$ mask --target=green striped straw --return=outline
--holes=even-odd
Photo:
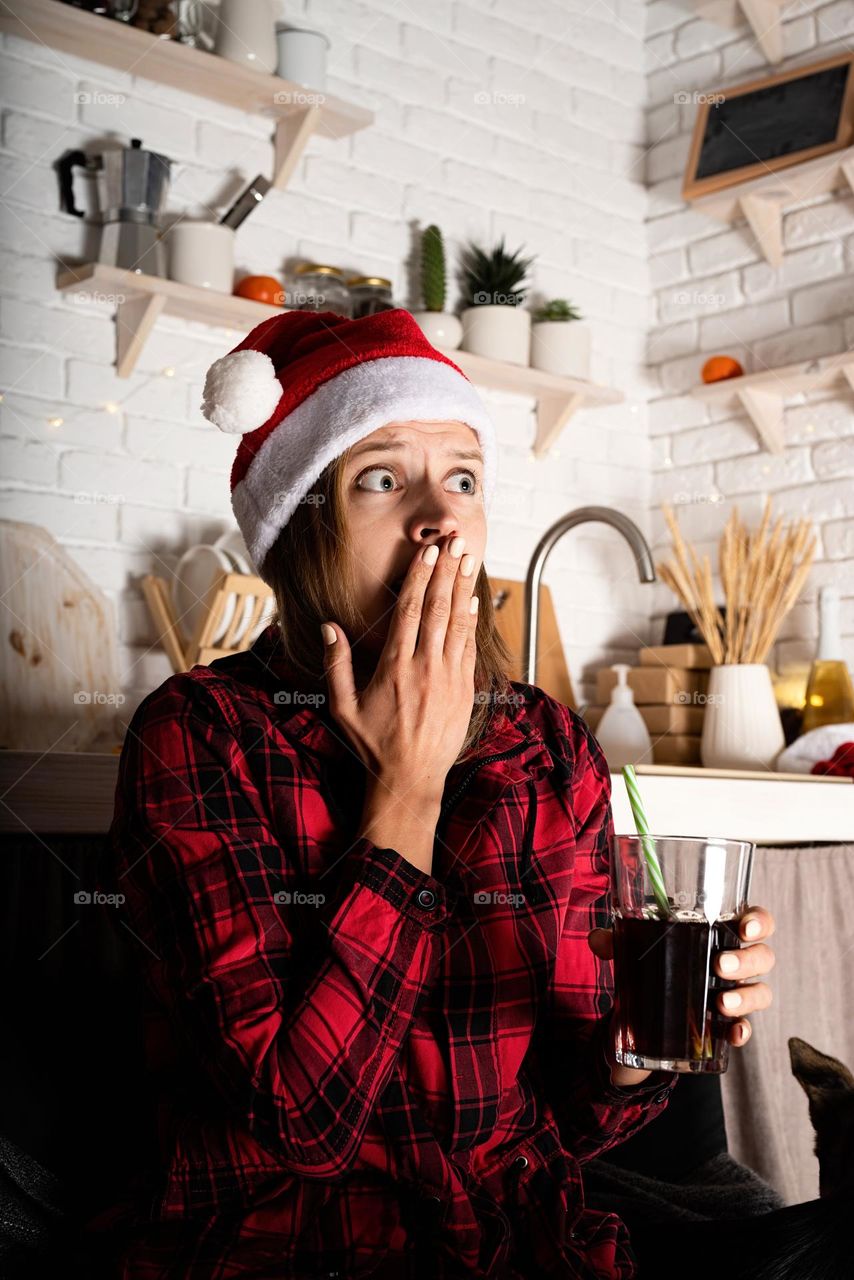
[[[647,818],[640,795],[634,766],[627,765],[622,767],[622,774],[626,787],[637,831],[640,838],[649,876],[658,906],[664,918],[671,916],[670,904],[666,893],[661,867],[655,850],[654,840],[651,835]]]

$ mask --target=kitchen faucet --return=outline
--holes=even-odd
[[[649,583],[657,581],[651,551],[641,531],[633,521],[617,510],[602,506],[584,506],[571,511],[556,521],[545,533],[536,547],[528,567],[525,590],[522,682],[535,683],[539,618],[539,591],[542,574],[549,555],[555,545],[572,527],[588,522],[600,522],[610,525],[622,534],[634,553],[641,582]]]

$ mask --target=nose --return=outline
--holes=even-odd
[[[458,518],[453,511],[439,508],[430,512],[420,511],[409,521],[408,534],[411,541],[416,544],[427,544],[449,539],[458,531]]]

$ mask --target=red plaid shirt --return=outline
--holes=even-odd
[[[160,1159],[132,1212],[129,1201],[103,1220],[126,1229],[115,1274],[141,1280],[213,1277],[632,1277],[636,1271],[626,1229],[617,1216],[584,1209],[582,1163],[628,1137],[664,1108],[677,1075],[660,1073],[631,1089],[613,1088],[603,1048],[612,1002],[612,965],[595,958],[586,941],[589,928],[609,923],[607,838],[612,829],[609,774],[600,748],[580,717],[533,685],[513,682],[475,757],[449,771],[430,875],[358,834],[366,774],[324,703],[294,688],[270,626],[250,651],[169,678],[143,701],[132,718],[122,753],[112,834],[112,865],[99,887],[125,895],[124,918],[145,977],[147,1065],[156,1090]]]

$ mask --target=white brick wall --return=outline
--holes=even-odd
[[[854,419],[850,389],[802,395],[786,402],[784,455],[778,459],[761,448],[747,416],[704,406],[686,393],[699,381],[703,360],[717,352],[736,355],[749,372],[848,349],[854,338],[851,273],[854,266],[854,197],[844,190],[793,206],[784,219],[786,257],[777,271],[768,266],[745,222],[726,227],[684,206],[679,193],[696,107],[679,98],[772,73],[746,26],[726,30],[692,17],[688,7],[671,0],[652,0],[647,6],[649,263],[656,316],[649,337],[650,371],[656,385],[649,406],[654,500],[676,499],[681,527],[717,563],[717,539],[734,504],[745,518],[759,518],[767,491],[773,494],[775,512],[792,517],[811,515],[820,530],[818,564],[769,661],[779,663],[812,659],[817,631],[817,588],[830,580],[842,590],[845,658],[854,663],[854,502]],[[803,0],[784,9],[784,69],[844,51],[854,20],[852,0],[833,4]],[[662,554],[670,539],[659,509],[653,509],[654,553]],[[656,623],[675,605],[671,592],[656,587]]]
[[[536,253],[532,299],[566,295],[581,307],[593,331],[593,378],[623,388],[626,404],[576,416],[547,461],[532,461],[533,404],[524,398],[485,392],[501,441],[501,486],[493,512],[487,563],[494,575],[523,578],[529,556],[547,524],[574,507],[594,501],[624,510],[661,540],[656,495],[669,491],[695,495],[684,508],[688,533],[712,547],[733,493],[747,511],[768,485],[795,510],[799,504],[822,520],[822,562],[852,579],[850,401],[824,396],[789,408],[786,428],[792,455],[768,472],[749,425],[712,414],[687,394],[696,380],[699,355],[721,344],[753,362],[840,350],[854,340],[839,273],[854,266],[854,200],[824,199],[792,211],[785,223],[790,255],[783,273],[769,273],[744,227],[723,228],[684,206],[678,194],[691,114],[673,95],[749,74],[756,64],[744,31],[718,31],[670,0],[623,0],[592,8],[588,0],[442,0],[403,12],[392,0],[305,0],[287,5],[287,16],[327,30],[332,38],[329,90],[376,111],[375,126],[340,142],[313,137],[286,191],[272,193],[237,236],[238,271],[277,274],[310,256],[390,276],[398,302],[414,306],[410,261],[416,229],[438,220],[450,250],[450,305],[457,303],[456,256],[469,237]],[[49,528],[116,605],[124,692],[130,706],[170,672],[140,596],[141,574],[170,571],[188,544],[213,538],[232,523],[227,484],[234,444],[204,422],[197,408],[205,368],[236,341],[236,334],[161,318],[131,379],[114,375],[112,310],[55,292],[55,263],[93,257],[93,233],[81,220],[59,212],[53,163],[66,148],[96,147],[105,134],[137,137],[175,158],[169,212],[220,213],[245,180],[271,167],[269,124],[261,119],[8,36],[0,51],[5,90],[0,157],[0,250],[5,286],[0,306],[4,513]],[[638,585],[633,559],[619,536],[600,525],[572,533],[554,552],[547,575],[578,694],[590,695],[592,670],[605,661],[633,660],[639,644],[657,639],[668,593]],[[844,5],[799,3],[786,14],[787,49],[799,55],[833,49],[845,35]],[[801,643],[797,633],[786,633],[785,650]]]
[[[647,526],[649,470],[642,363],[649,299],[642,164],[645,91],[641,5],[629,3],[593,10],[583,0],[445,3],[402,10],[389,0],[288,3],[287,13],[327,31],[332,38],[329,90],[376,111],[374,127],[342,141],[312,138],[287,191],[272,193],[238,235],[238,270],[276,274],[308,256],[390,276],[402,305],[418,305],[408,288],[414,230],[436,219],[448,240],[452,306],[458,298],[455,258],[469,236],[491,243],[501,236],[539,257],[533,279],[535,296],[568,296],[579,303],[594,331],[594,377],[626,389],[627,405],[578,415],[549,461],[532,462],[533,404],[528,399],[484,392],[501,433],[503,485],[492,522],[487,565],[496,576],[520,577],[547,522],[588,501],[621,507]],[[168,573],[188,544],[213,537],[232,523],[227,479],[235,445],[203,421],[196,405],[205,368],[237,340],[233,334],[161,318],[132,378],[120,381],[112,368],[114,334],[110,308],[76,302],[54,290],[55,260],[80,260],[93,255],[92,233],[76,218],[59,212],[53,163],[67,148],[95,148],[103,135],[136,136],[175,159],[169,209],[198,215],[222,210],[242,183],[272,164],[268,123],[198,98],[9,37],[0,54],[6,89],[2,141],[2,247],[6,286],[0,309],[4,514],[45,525],[116,604],[124,691],[131,705],[170,672],[142,602],[138,579],[145,572]],[[648,592],[637,585],[631,556],[619,538],[601,526],[576,532],[555,551],[548,572],[575,682],[605,659],[625,658],[647,635]]]

